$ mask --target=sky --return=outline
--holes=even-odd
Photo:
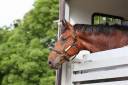
[[[34,0],[0,0],[0,27],[5,26],[3,25],[10,26],[11,22],[12,24],[14,20],[18,19],[22,19],[25,13],[29,11],[29,10],[33,8],[33,6]]]

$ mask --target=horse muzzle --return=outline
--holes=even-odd
[[[50,68],[55,69],[59,69],[60,68],[62,64],[58,63],[55,63],[57,64],[50,62],[52,61],[48,61],[48,63],[50,67]]]
[[[65,57],[59,56],[57,57],[56,58],[53,62],[53,60],[49,60],[48,62],[49,66],[53,69],[59,69],[61,66],[66,60],[63,58]]]

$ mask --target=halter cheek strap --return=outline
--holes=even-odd
[[[68,54],[67,51],[71,48],[74,47],[78,49],[76,46],[77,45],[73,45],[71,46],[70,46],[65,49],[65,53]],[[65,57],[65,60],[69,61],[73,60],[76,56],[77,55],[74,56],[70,58]],[[66,55],[68,56],[70,55]]]
[[[68,46],[64,51],[66,52],[73,46]]]

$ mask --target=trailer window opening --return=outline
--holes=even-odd
[[[92,24],[94,25],[101,24],[105,24],[110,25],[117,24],[121,25],[123,20],[124,20],[122,17],[118,16],[111,15],[99,13],[94,13],[92,16]]]

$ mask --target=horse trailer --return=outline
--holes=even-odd
[[[84,50],[79,53],[75,59],[69,62],[63,64],[61,68],[57,72],[57,80],[56,85],[128,85],[128,48],[126,45],[125,47],[114,49],[103,51],[99,52],[91,53],[88,51],[84,51]],[[106,25],[116,24],[127,25],[128,21],[128,10],[127,12],[128,6],[128,0],[60,0],[59,20],[65,19],[71,23],[73,25],[78,23],[83,24],[93,24],[91,25],[98,24],[108,24]],[[63,29],[63,27],[61,24],[57,24],[59,25],[58,32],[58,36],[61,32],[61,29]],[[115,43],[117,42],[112,42]]]

